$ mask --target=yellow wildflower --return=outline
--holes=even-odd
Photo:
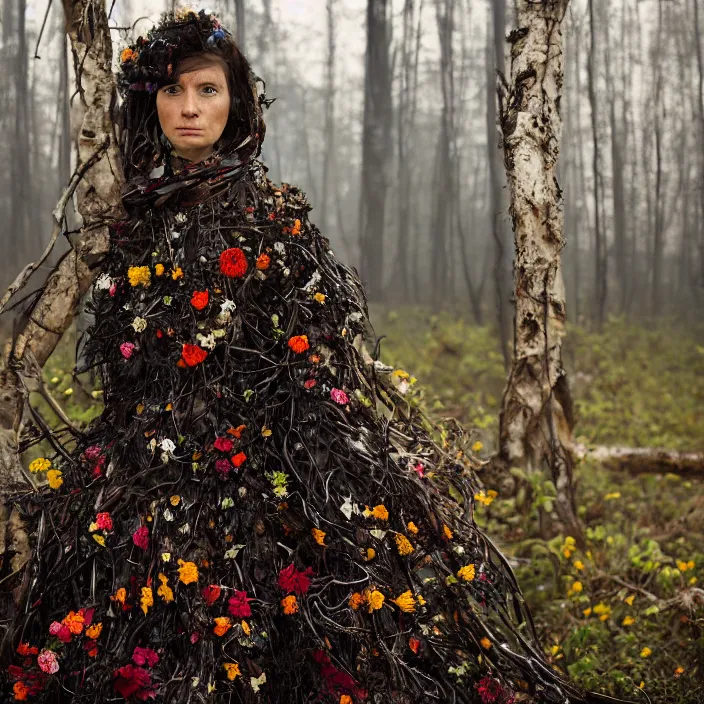
[[[105,547],[105,539],[102,535],[94,533],[92,536],[95,542],[101,546],[101,547]]]
[[[555,644],[551,646],[550,651],[553,656],[557,655],[560,649],[560,646],[557,644]]]
[[[89,638],[95,640],[101,635],[103,627],[103,623],[97,623],[92,625],[85,631],[85,635]]]
[[[382,608],[385,598],[383,594],[377,590],[368,591],[366,597],[369,613]]]
[[[226,672],[228,680],[233,680],[237,677],[241,675],[241,672],[238,663],[224,663],[223,666]]]
[[[589,617],[592,613],[592,609],[593,608],[589,607],[583,610],[583,614],[585,617]]]
[[[315,301],[316,301],[321,304],[325,304],[326,297],[325,294],[324,294],[320,292],[316,292],[313,297]]]
[[[409,613],[414,612],[416,603],[413,595],[411,591],[407,590],[398,597],[392,601],[401,611]]]
[[[604,500],[612,500],[617,499],[621,497],[621,493],[619,492],[611,492],[604,495]]]
[[[410,377],[409,373],[401,369],[396,369],[392,374],[392,376],[402,379],[406,380]]]
[[[575,568],[576,569],[580,571],[584,569],[584,563],[580,560],[576,560],[573,564]]]
[[[595,606],[593,610],[595,614],[599,615],[599,619],[602,621],[606,621],[610,617],[611,613],[611,607],[601,602]]]
[[[414,547],[406,537],[402,533],[398,533],[394,536],[398,552],[402,556],[410,555],[414,551]]]
[[[491,642],[488,638],[484,637],[480,640],[480,643],[484,649],[489,649],[493,646]]]
[[[640,655],[642,658],[646,658],[652,655],[652,651],[649,647],[645,647],[641,650]]]
[[[583,584],[579,581],[575,581],[572,585],[570,589],[571,592],[575,593],[579,593],[583,591]]]
[[[157,593],[166,603],[174,601],[174,596],[173,591],[168,584],[168,579],[166,575],[162,573],[159,573],[158,578],[162,585],[157,589]]]
[[[184,274],[182,268],[179,266],[177,266],[176,269],[171,272],[171,276],[173,280],[177,280],[183,278]]]
[[[35,473],[48,470],[51,466],[51,462],[47,459],[42,457],[34,460],[30,463],[29,468],[30,472]]]
[[[629,615],[629,616],[624,617],[622,624],[624,626],[629,626],[634,624],[635,622],[635,618]]]
[[[179,568],[179,580],[186,585],[198,581],[198,569],[194,562],[186,562],[181,559],[178,560]]]
[[[457,576],[466,581],[470,581],[474,580],[475,576],[475,568],[474,564],[470,564],[463,567],[457,572]]]
[[[51,489],[56,490],[60,488],[63,483],[62,474],[61,470],[52,469],[47,472],[47,478],[49,485]]]
[[[414,522],[409,522],[407,525],[407,529],[411,534],[415,535],[418,533],[418,529]]]
[[[140,605],[143,612],[146,616],[149,607],[153,606],[154,603],[153,598],[153,593],[151,587],[142,587],[141,592]]]
[[[148,266],[142,266],[138,267],[129,267],[128,272],[128,278],[131,286],[134,287],[141,285],[145,287],[149,286],[151,282],[151,273]]]
[[[476,441],[472,446],[472,448],[471,448],[473,452],[480,452],[483,448],[484,447],[482,442],[480,441]]]
[[[158,262],[155,266],[155,272],[156,276],[161,276],[165,273],[165,268],[163,264]]]
[[[326,547],[325,542],[326,533],[318,528],[313,528],[311,531],[313,537],[316,543],[322,547]]]
[[[635,595],[630,595],[624,599],[625,604],[626,603],[630,606],[632,606],[635,598]]]

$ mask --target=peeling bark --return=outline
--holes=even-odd
[[[112,46],[104,5],[83,0],[65,0],[66,30],[71,42],[77,85],[71,111],[71,123],[78,154],[77,172],[83,172],[76,188],[77,206],[83,222],[81,230],[71,241],[72,248],[61,260],[50,274],[39,297],[16,323],[12,345],[8,344],[0,359],[0,551],[0,555],[13,554],[10,563],[3,565],[3,570],[15,572],[27,561],[30,543],[18,517],[3,498],[19,485],[31,482],[22,468],[18,448],[22,437],[25,406],[29,393],[42,387],[42,368],[71,322],[82,296],[87,292],[108,246],[108,222],[123,215],[120,197],[122,175],[111,116],[116,83],[111,70]],[[59,229],[63,216],[63,209],[58,207],[54,214]],[[58,203],[65,203],[63,196]]]
[[[510,189],[515,248],[514,277],[515,310],[513,355],[500,415],[499,463],[506,467],[517,466],[533,472],[549,467],[557,492],[555,507],[566,531],[583,545],[583,533],[576,516],[572,479],[573,458],[571,453],[572,403],[562,362],[562,340],[565,330],[565,294],[562,276],[560,251],[564,247],[562,194],[555,176],[562,131],[560,108],[563,78],[563,58],[561,24],[569,0],[544,0],[538,3],[527,0],[519,0],[517,7],[518,28],[509,35],[511,46],[511,84],[501,114],[505,165]]]

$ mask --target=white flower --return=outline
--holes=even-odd
[[[147,448],[153,453],[155,450],[157,443],[155,438],[152,438],[147,444]]]
[[[221,313],[230,312],[234,311],[236,308],[235,302],[229,299],[225,299],[221,304]]]
[[[316,289],[318,284],[322,278],[320,273],[317,269],[313,274],[311,278],[308,282],[302,289],[306,291],[312,291],[315,287]]]
[[[170,235],[172,240],[174,240],[178,239],[181,233],[179,231],[175,230],[171,230]]]
[[[281,255],[285,255],[285,247],[283,243],[278,241],[274,243],[273,247],[276,252]]]
[[[171,453],[175,450],[175,444],[170,438],[166,438],[161,441],[159,445],[164,452]]]
[[[147,326],[147,320],[141,317],[136,317],[131,324],[134,329],[137,333],[141,333],[145,330]]]
[[[113,285],[113,281],[109,275],[104,273],[97,278],[95,285],[96,289],[101,290],[108,290]]]
[[[215,338],[212,333],[206,336],[200,333],[197,333],[196,337],[201,347],[211,350],[215,348],[216,344]]]
[[[184,224],[187,220],[187,216],[183,213],[177,213],[175,216],[175,221],[180,224]]]
[[[226,333],[226,330],[222,329],[216,329],[212,331],[212,335],[217,339],[220,338],[225,337]]]
[[[172,522],[174,519],[174,515],[171,510],[167,508],[167,509],[164,510],[163,515],[164,519],[168,522]]]

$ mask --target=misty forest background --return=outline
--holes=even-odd
[[[548,477],[509,470],[513,482],[487,472],[484,482],[499,495],[481,500],[477,519],[509,554],[536,619],[549,658],[586,686],[644,701],[643,690],[656,702],[704,701],[704,558],[702,465],[657,472],[636,463],[617,470],[587,451],[597,445],[703,452],[704,440],[704,0],[572,0],[564,22],[565,80],[561,106],[564,128],[559,171],[564,196],[566,246],[562,254],[569,326],[563,354],[575,403],[575,438],[585,455],[575,472],[578,514],[586,528],[586,548],[576,548],[554,512],[555,487]],[[358,268],[366,285],[383,359],[417,376],[410,393],[434,415],[458,418],[472,433],[476,457],[488,458],[496,448],[499,409],[512,347],[513,237],[497,116],[504,93],[500,76],[508,74],[506,36],[515,25],[513,1],[500,0],[237,0],[213,8],[232,29],[274,102],[268,113],[263,155],[272,179],[301,185],[314,205],[312,219],[330,240],[339,258]],[[52,228],[51,213],[75,167],[68,111],[75,87],[61,4],[2,0],[0,99],[0,238],[2,291],[45,248]],[[99,380],[73,376],[76,342],[87,323],[81,315],[45,367],[45,377],[73,420],[85,424],[100,411]],[[115,56],[133,33],[145,33],[164,6],[119,0],[111,11]],[[64,242],[31,280],[37,288],[68,244]],[[0,318],[3,342],[12,332],[12,317],[22,306]]]

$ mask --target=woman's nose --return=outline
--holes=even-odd
[[[185,91],[182,106],[182,112],[183,116],[188,117],[194,117],[198,115],[198,109],[196,97],[193,92],[189,91]]]

